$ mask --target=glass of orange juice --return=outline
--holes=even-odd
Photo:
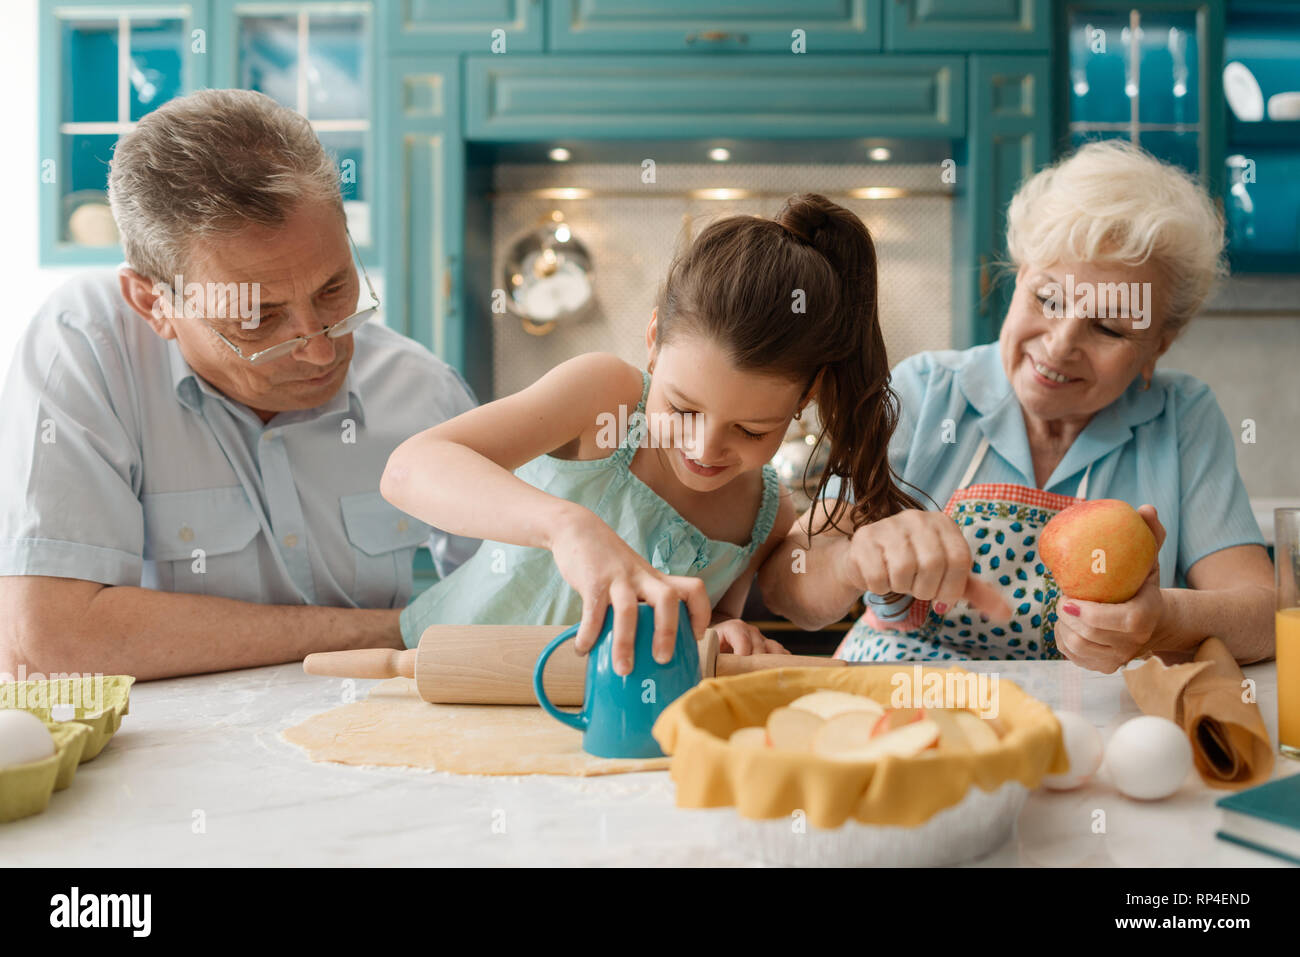
[[[1277,589],[1276,622],[1276,652],[1279,742],[1282,755],[1300,760],[1300,508],[1275,509],[1275,564]]]

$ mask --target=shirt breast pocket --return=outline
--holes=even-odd
[[[377,491],[339,497],[345,530],[354,554],[356,574],[352,597],[360,608],[400,608],[410,597],[415,549],[427,542],[432,531],[431,526],[406,514],[389,503]]]
[[[214,595],[249,601],[263,600],[258,552],[254,540],[261,526],[243,487],[237,486],[186,491],[142,494],[141,502],[145,525],[144,550],[145,574],[142,584],[168,591]]]

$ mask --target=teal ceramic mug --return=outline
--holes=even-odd
[[[679,605],[676,645],[672,659],[662,666],[653,657],[654,607],[643,603],[638,605],[633,670],[626,678],[614,672],[612,657],[613,609],[607,609],[600,635],[589,653],[583,707],[577,714],[558,710],[546,696],[542,679],[548,658],[562,643],[575,637],[579,626],[572,626],[549,643],[536,662],[533,679],[534,691],[542,708],[559,721],[583,732],[583,750],[592,755],[609,758],[640,758],[663,757],[663,753],[651,733],[652,726],[667,705],[697,684],[701,673],[698,652],[685,603]]]

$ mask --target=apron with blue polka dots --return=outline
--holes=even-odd
[[[1038,554],[1038,538],[1047,522],[1059,511],[1085,499],[1091,466],[1084,473],[1075,498],[1015,484],[970,484],[989,448],[989,439],[984,436],[964,476],[943,510],[956,522],[973,552],[972,574],[1000,590],[1013,612],[1009,621],[991,621],[962,599],[940,616],[928,601],[914,600],[904,618],[889,623],[868,610],[847,633],[834,657],[852,661],[979,659],[1061,659],[1054,640],[1058,590]]]

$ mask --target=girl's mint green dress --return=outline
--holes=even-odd
[[[762,498],[747,546],[709,539],[628,470],[646,431],[644,409],[651,376],[643,371],[643,392],[635,413],[628,417],[628,429],[618,449],[604,460],[571,461],[542,455],[518,469],[515,475],[546,492],[589,508],[657,569],[666,574],[699,577],[714,605],[735,581],[772,530],[779,504],[778,479],[772,465],[764,465]],[[486,624],[571,625],[581,619],[581,598],[561,577],[549,550],[485,540],[477,552],[461,567],[416,598],[401,614],[401,630],[406,647],[416,647],[425,628],[432,624]]]

